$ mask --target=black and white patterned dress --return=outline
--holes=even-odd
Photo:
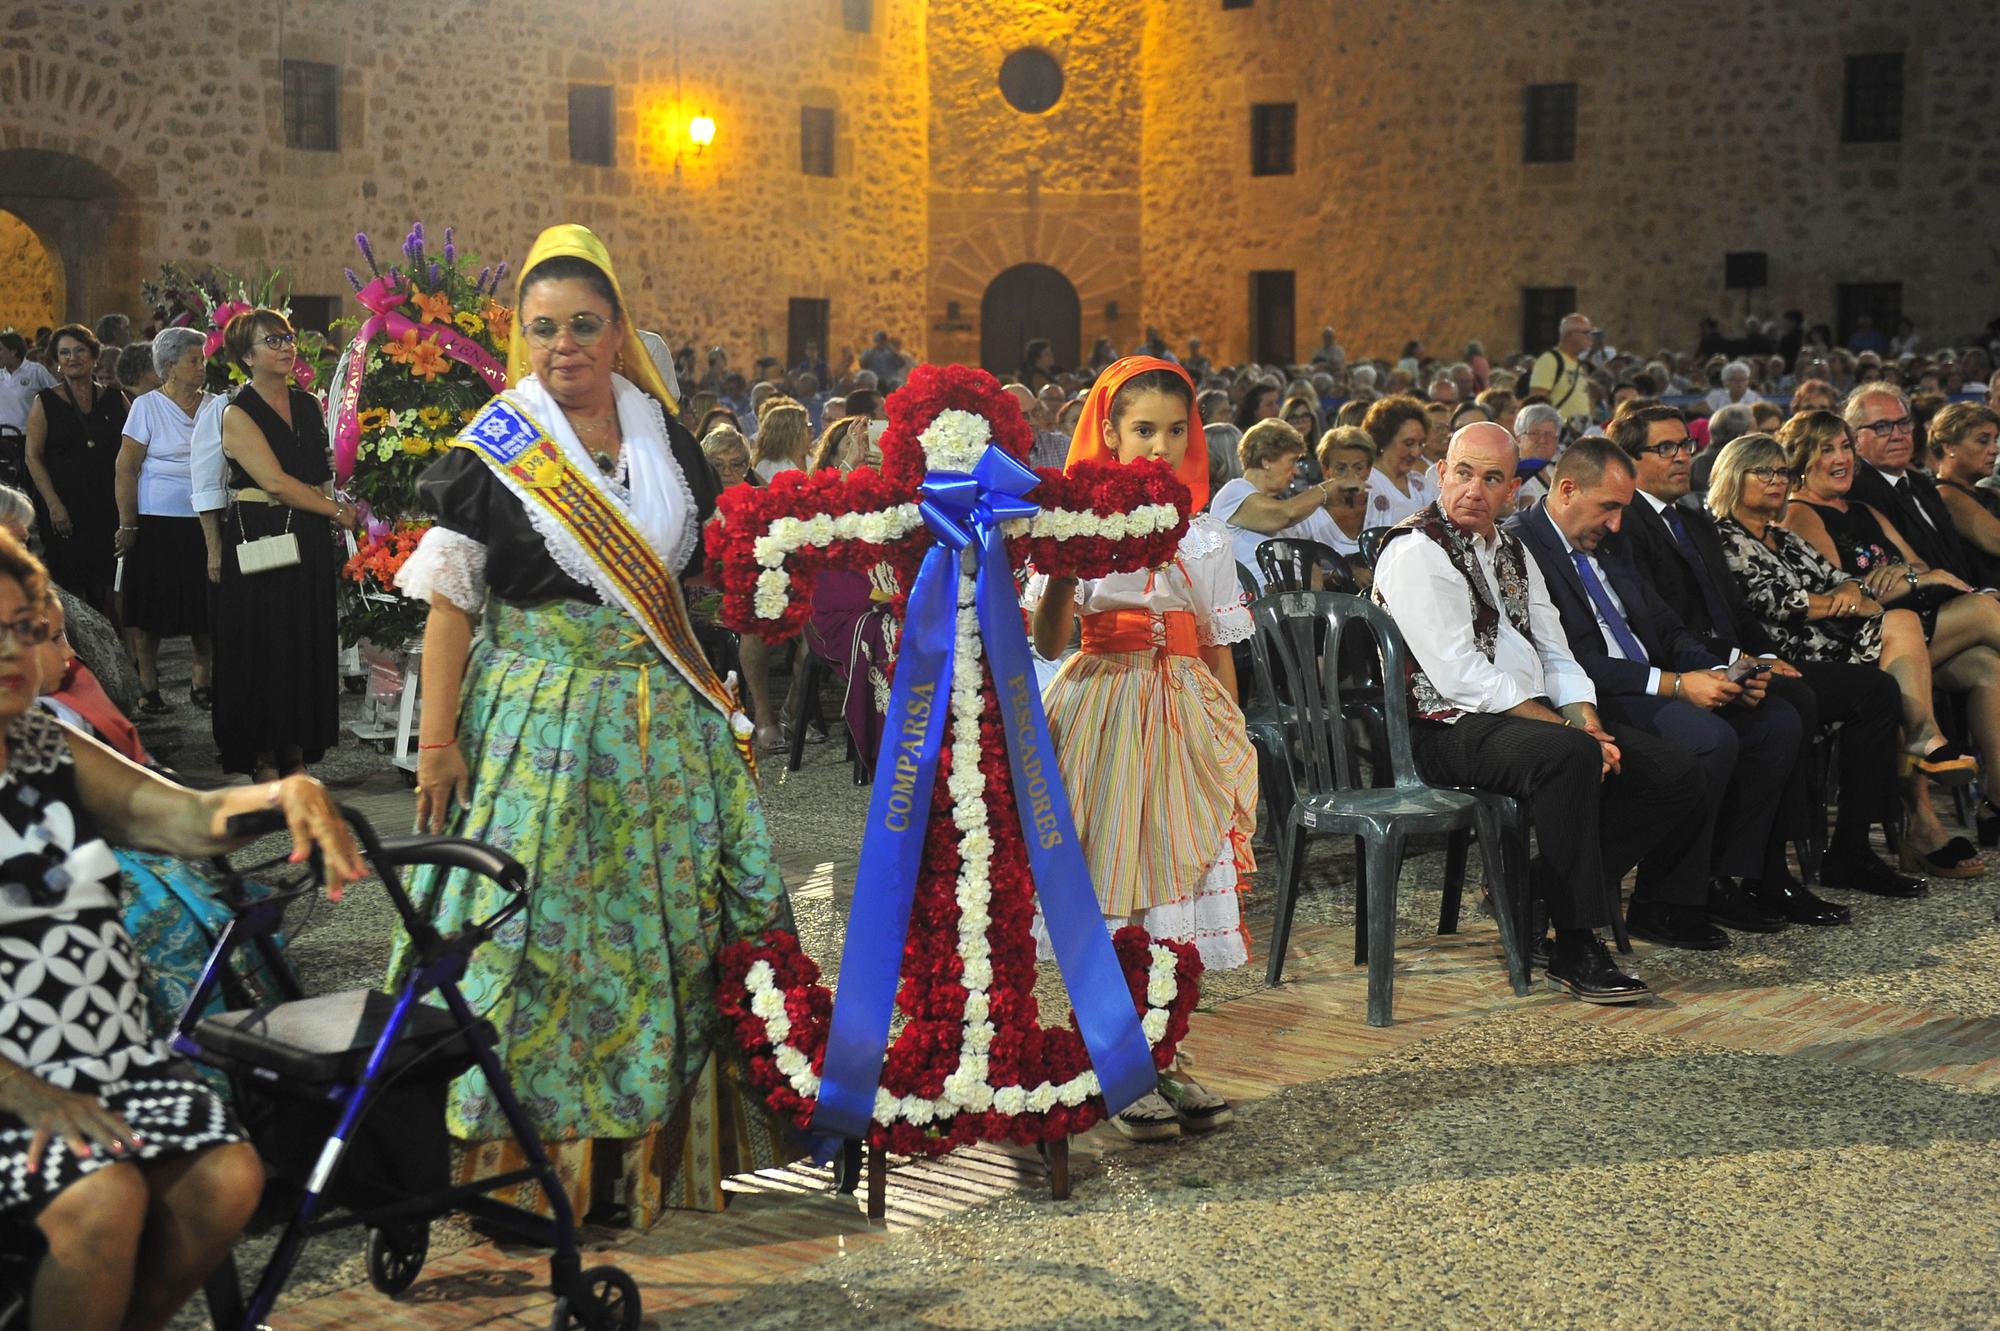
[[[223,1100],[151,1033],[135,948],[119,916],[119,866],[79,798],[73,762],[62,725],[45,712],[32,708],[7,727],[8,762],[0,777],[0,1055],[63,1090],[92,1093],[130,1125],[143,1144],[136,1152],[77,1157],[60,1138],[50,1144],[37,1174],[25,1169],[33,1127],[0,1110],[0,1216],[37,1211],[67,1185],[121,1159],[156,1160],[243,1139]]]

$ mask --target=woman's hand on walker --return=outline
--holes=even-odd
[[[427,835],[437,835],[444,831],[452,804],[467,805],[469,797],[469,770],[458,743],[454,740],[437,747],[420,747],[417,775],[417,832]]]
[[[281,779],[272,789],[272,804],[284,814],[293,841],[290,862],[304,862],[316,849],[323,855],[325,888],[330,900],[339,900],[343,886],[367,875],[365,866],[346,821],[322,784],[307,775],[298,774]]]

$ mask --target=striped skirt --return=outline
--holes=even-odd
[[[1161,936],[1199,943],[1203,934],[1237,941],[1216,948],[1217,969],[1240,963],[1241,929],[1235,899],[1255,865],[1249,844],[1255,823],[1258,778],[1242,712],[1199,658],[1139,652],[1081,652],[1068,659],[1044,693],[1044,702],[1079,835],[1103,914],[1119,924],[1134,917]]]

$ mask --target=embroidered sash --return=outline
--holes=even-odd
[[[1529,618],[1529,586],[1525,551],[1517,539],[1504,530],[1497,533],[1496,572],[1501,594],[1501,603],[1495,606],[1469,535],[1447,519],[1436,502],[1396,524],[1383,539],[1384,548],[1394,538],[1413,532],[1424,535],[1439,547],[1467,585],[1476,650],[1490,662],[1495,658],[1499,625],[1503,611],[1510,625],[1532,644],[1536,642]],[[1462,711],[1443,696],[1412,658],[1408,682],[1413,709],[1418,717],[1431,720],[1451,720]],[[1377,606],[1387,607],[1378,587],[1370,593]]]
[[[556,533],[587,560],[600,593],[608,591],[644,630],[646,637],[674,669],[729,722],[733,740],[754,772],[752,729],[732,693],[714,671],[692,633],[676,577],[618,504],[605,494],[586,471],[573,465],[558,443],[515,400],[496,395],[453,443],[480,456],[519,500],[553,519]]]

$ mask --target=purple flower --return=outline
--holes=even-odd
[[[357,246],[367,262],[373,274],[378,277],[381,275],[369,237],[364,233],[357,233],[354,238]]]
[[[344,273],[352,288],[358,293],[363,289],[364,284],[352,268],[344,268]]]
[[[441,283],[441,265],[434,261],[429,266],[428,274],[431,285],[434,289],[439,287]]]
[[[491,265],[482,268],[478,279],[475,285],[476,290],[484,292],[488,281],[492,274]]]
[[[508,270],[508,264],[503,261],[498,267],[494,274],[494,292],[497,293],[504,278]]]
[[[456,255],[453,228],[447,227],[445,233],[444,260],[446,264],[453,264],[456,260]]]

